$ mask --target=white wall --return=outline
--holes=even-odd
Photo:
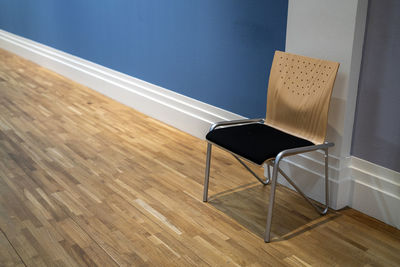
[[[286,51],[339,62],[340,66],[332,97],[329,114],[327,140],[335,142],[335,146],[331,151],[329,172],[330,178],[330,206],[336,210],[348,206],[352,207],[400,229],[400,173],[385,168],[357,158],[350,156],[355,111],[367,13],[368,0],[289,0]],[[292,176],[306,192],[308,196],[319,201],[323,202],[323,158],[321,153],[312,153],[306,156],[296,156],[288,159],[283,165],[284,170]],[[280,180],[283,184],[287,185],[286,181]]]
[[[335,146],[331,151],[332,157],[330,174],[332,182],[331,200],[331,206],[335,208],[341,208],[348,205],[350,182],[348,168],[356,98],[358,86],[358,79],[361,62],[363,40],[367,10],[367,0],[289,0],[286,47],[286,51],[313,57],[335,61],[340,63],[338,74],[333,93],[329,114],[327,140],[334,142]],[[300,176],[299,182],[309,180],[305,177],[308,173],[301,174],[294,167],[289,171],[295,176]],[[305,182],[305,188],[309,187],[309,195],[314,195],[311,191],[321,187],[316,185],[311,186],[309,182]],[[322,164],[322,157],[315,152],[310,158]],[[293,159],[294,164],[300,159]]]
[[[355,102],[355,98],[358,86],[358,79],[361,62],[363,38],[365,29],[365,23],[367,11],[367,0],[290,0],[289,4],[286,47],[286,51],[339,62],[340,66],[337,78],[333,92],[332,103],[330,111],[328,138],[336,143],[336,147],[333,149],[335,156],[349,156],[350,152],[351,136],[347,131],[347,127],[352,129],[352,121],[347,119],[354,118]]]

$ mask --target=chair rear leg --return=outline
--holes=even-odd
[[[270,169],[271,165],[270,167],[270,162],[268,162],[267,165],[267,178],[270,183],[271,179],[271,174]]]
[[[268,211],[266,228],[264,240],[267,243],[271,242],[270,241],[270,233],[271,229],[272,219],[274,204],[276,187],[278,174],[279,166],[279,160],[275,160],[272,176],[269,205]]]
[[[325,151],[325,156],[324,154],[325,162],[325,208],[322,214],[326,214],[329,208],[329,184],[328,167],[328,148],[326,148]]]
[[[212,144],[208,143],[207,148],[206,164],[205,173],[204,187],[203,198],[203,202],[207,202],[208,196],[208,192],[209,178],[210,170],[211,156]]]

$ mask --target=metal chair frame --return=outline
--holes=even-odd
[[[251,161],[221,147],[214,143],[207,141],[207,151],[205,175],[203,198],[204,203],[208,201],[208,191],[210,171],[211,158],[212,144],[232,154],[258,181],[264,185],[271,183],[270,197],[264,241],[268,243],[271,241],[271,228],[275,198],[276,185],[278,176],[278,173],[280,173],[313,208],[323,216],[327,213],[329,205],[329,188],[328,165],[328,148],[334,146],[334,143],[329,142],[325,142],[322,144],[284,150],[279,153],[275,158],[268,159],[261,164],[258,164]],[[289,177],[279,166],[282,159],[288,156],[314,151],[317,150],[324,150],[325,166],[325,204],[323,208],[321,208],[312,202]],[[264,123],[264,119],[250,119],[227,121],[219,122],[212,125],[209,131],[211,131],[220,127],[228,127],[238,125],[257,123]],[[241,158],[255,165],[260,166],[267,164],[268,172],[268,177],[264,180],[257,176],[245,163]],[[273,167],[272,178],[270,174],[270,167]]]

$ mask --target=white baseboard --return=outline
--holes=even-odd
[[[352,156],[350,166],[352,181],[351,197],[349,206],[386,223],[400,229],[400,173]]]
[[[334,209],[340,209],[346,206],[349,206],[399,229],[400,229],[400,173],[352,156],[341,160],[345,162],[342,169],[334,166],[339,159],[333,159],[329,166],[330,188],[330,207]],[[322,157],[321,153],[313,152],[313,154],[305,156],[299,155],[284,159],[281,163],[281,168],[294,180],[307,196],[324,204],[324,165],[322,160],[318,160],[317,157]],[[281,176],[277,182],[293,189]]]
[[[163,88],[69,54],[7,32],[0,29],[0,47],[32,61],[99,92],[139,111],[195,136],[203,139],[211,124],[218,121],[236,119],[242,119],[243,117]],[[345,158],[330,157],[329,163],[330,189],[330,208],[339,209],[346,206],[350,206],[400,229],[400,174],[377,165],[353,157]],[[324,166],[322,152],[312,152],[305,155],[289,157],[283,161],[281,167],[289,176],[293,178],[308,196],[320,202],[324,202]],[[284,180],[278,179],[283,184],[290,187]]]
[[[238,119],[245,118],[238,115],[166,89],[94,63],[47,46],[2,30],[0,30],[0,47],[32,61],[38,64],[99,92],[141,112],[195,136],[203,139],[211,124],[218,121]]]

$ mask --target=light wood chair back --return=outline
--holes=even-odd
[[[328,110],[333,87],[337,72],[339,67],[339,63],[306,57],[279,51],[276,51],[271,69],[268,87],[266,124],[283,131],[310,141],[316,144],[322,144],[325,140],[328,117]]]

